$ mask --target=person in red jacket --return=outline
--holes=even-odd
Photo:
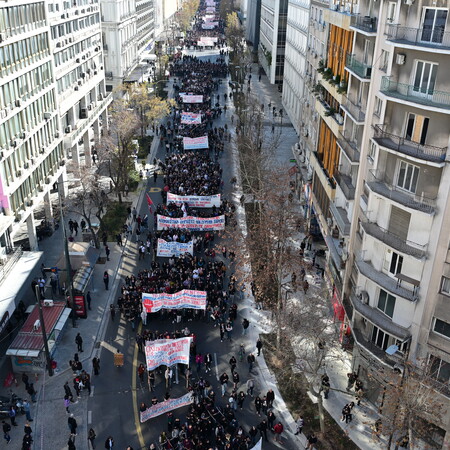
[[[282,443],[281,436],[282,433],[284,429],[283,424],[282,426],[281,422],[279,422],[274,426],[273,430],[275,435],[274,438],[276,442]]]

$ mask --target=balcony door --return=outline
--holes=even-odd
[[[443,40],[448,12],[447,10],[443,9],[425,8],[424,11],[422,28],[421,41],[425,43],[436,44],[442,44]]]
[[[432,98],[434,91],[436,79],[438,64],[433,63],[419,60],[420,61],[416,61],[416,68],[414,77],[413,88],[413,94],[419,96],[424,97],[428,97]]]
[[[406,126],[405,137],[407,140],[415,142],[424,145],[426,141],[427,134],[429,125],[429,118],[424,116],[412,113],[408,113]]]

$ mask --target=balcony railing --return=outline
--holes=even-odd
[[[350,233],[350,228],[351,224],[347,217],[345,209],[336,206],[334,202],[330,202],[330,210],[332,214],[336,221],[338,227],[340,231],[343,235],[348,236]]]
[[[9,253],[7,253],[6,257],[0,265],[0,284],[4,282],[9,274],[21,257],[23,252],[22,247],[17,247],[10,249]]]
[[[443,31],[445,29],[436,28],[432,30],[428,29],[406,27],[395,24],[387,24],[385,31],[385,35],[387,36],[387,40],[406,44],[432,48],[438,48],[450,50],[450,32]]]
[[[383,125],[374,125],[374,139],[379,145],[406,155],[432,162],[444,162],[447,154],[448,147],[440,147],[414,142],[403,137],[387,132],[383,129]]]
[[[409,255],[418,259],[422,259],[426,257],[426,245],[422,245],[398,236],[390,231],[383,228],[375,223],[363,221],[361,224],[365,232],[369,235],[402,253]]]
[[[337,183],[340,187],[344,194],[348,201],[349,200],[354,200],[355,196],[355,188],[352,184],[351,177],[349,176],[336,171],[333,176]]]
[[[410,208],[421,211],[428,214],[432,214],[435,212],[436,204],[436,200],[422,195],[417,195],[403,190],[389,182],[385,178],[385,171],[381,170],[369,170],[368,185],[370,189],[378,194],[383,196]]]
[[[417,104],[450,110],[450,92],[434,90],[412,85],[402,83],[389,79],[391,78],[386,76],[382,78],[381,88],[380,91],[387,96],[412,102]]]
[[[340,137],[337,140],[338,145],[339,145],[346,155],[351,162],[355,163],[359,162],[360,158],[360,153],[355,143],[350,141],[350,139],[346,131],[342,132],[344,133],[340,133]]]
[[[342,108],[352,117],[354,121],[359,122],[359,123],[364,122],[365,118],[365,112],[362,108],[362,105],[358,105],[352,102],[348,96],[344,96],[344,101],[341,105]]]
[[[368,33],[376,33],[377,31],[377,19],[376,17],[364,16],[356,15],[358,16],[353,16],[351,22],[351,26],[358,29]]]
[[[370,79],[372,71],[372,66],[363,63],[356,58],[355,55],[347,54],[346,61],[346,66],[349,70],[357,75],[361,78],[366,79]]]

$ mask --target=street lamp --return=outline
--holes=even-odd
[[[49,376],[53,376],[54,372],[53,373],[52,361],[50,355],[48,344],[48,340],[45,325],[42,308],[40,288],[38,284],[35,287],[35,292],[37,300],[38,305],[40,325],[43,339],[45,356],[46,358],[47,368]]]

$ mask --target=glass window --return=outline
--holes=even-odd
[[[380,291],[377,308],[383,312],[388,316],[392,318],[393,317],[393,313],[394,311],[396,298],[382,289]]]
[[[413,165],[400,160],[399,164],[397,180],[397,186],[401,188],[410,192],[415,193],[416,191],[419,172],[419,167]]]
[[[442,276],[441,288],[441,292],[445,294],[450,295],[450,278]]]
[[[444,336],[448,338],[450,338],[450,324],[446,322],[439,319],[435,318],[435,322],[434,324],[433,331]]]
[[[433,355],[430,355],[430,362],[429,360],[430,368],[430,373],[431,377],[439,381],[444,383],[448,383],[450,379],[450,363],[447,362]]]

